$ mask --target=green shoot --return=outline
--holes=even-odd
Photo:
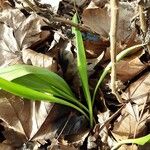
[[[88,79],[87,68],[87,64],[85,52],[82,36],[81,32],[77,29],[78,28],[73,27],[72,31],[75,35],[75,42],[77,50],[77,66],[79,74],[81,81],[84,94],[88,107],[89,111],[90,119],[90,124],[92,128],[93,125],[93,111],[91,98],[89,88]],[[73,17],[73,22],[77,24],[78,24],[78,20],[77,15],[76,13]]]
[[[120,147],[121,145],[126,144],[134,144],[143,145],[147,143],[150,143],[150,134],[149,134],[145,136],[140,138],[132,139],[128,139],[120,141],[111,149],[114,150]]]

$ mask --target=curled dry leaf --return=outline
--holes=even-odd
[[[23,49],[30,47],[31,45],[41,40],[41,34],[39,33],[43,32],[41,30],[41,26],[46,24],[42,21],[42,17],[41,19],[37,14],[34,13],[32,14],[24,20],[22,20],[22,22],[20,26],[14,31],[14,35],[17,41],[20,48]]]
[[[16,9],[9,9],[1,12],[0,13],[0,22],[1,20],[0,26],[1,30],[0,31],[0,42],[1,56],[3,60],[3,63],[1,60],[1,66],[5,66],[21,62],[21,50],[31,46],[32,45],[41,40],[43,40],[41,28],[42,25],[46,25],[38,15],[33,13],[28,17],[26,18],[22,12],[20,10]],[[50,32],[46,35],[49,36]],[[9,60],[8,58],[9,56]]]
[[[55,71],[57,70],[57,65],[55,61],[54,61],[52,57],[46,55],[41,53],[38,53],[30,49],[23,49],[22,52],[22,57],[23,61],[25,64],[29,64],[35,66],[47,68],[48,70]]]
[[[16,40],[14,37],[13,33],[13,29],[9,27],[5,24],[4,23],[0,23],[0,30],[1,28],[0,33],[1,36],[0,41],[0,49],[3,51],[11,52],[14,53],[19,51],[20,50]]]
[[[7,25],[7,26],[12,28],[14,31],[18,29],[21,24],[26,18],[22,12],[18,9],[5,9],[7,10],[2,10],[4,11],[0,12],[0,21]]]
[[[14,64],[21,63],[21,57],[19,56],[19,52],[20,50],[16,40],[15,39],[13,33],[13,29],[7,26],[6,24],[0,23],[0,50],[0,66],[3,67]]]

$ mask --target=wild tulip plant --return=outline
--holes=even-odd
[[[75,109],[82,114],[89,120],[91,128],[92,126],[93,128],[93,119],[94,121],[93,113],[93,109],[95,97],[97,91],[100,85],[105,77],[109,72],[111,68],[111,63],[109,63],[102,73],[97,84],[92,97],[91,96],[89,88],[88,79],[87,67],[87,63],[84,46],[81,32],[76,28],[74,27],[73,26],[72,31],[75,35],[75,41],[77,52],[77,66],[84,94],[85,99],[87,104],[87,106],[83,105],[75,96],[71,89],[64,79],[59,76],[55,73],[42,68],[29,65],[22,65],[22,64],[10,66],[5,68],[1,68],[0,71],[0,88],[15,95],[25,98],[29,100],[48,101],[52,103],[56,103],[70,107],[74,108]],[[121,59],[127,55],[135,49],[142,47],[145,44],[140,44],[132,47],[128,48],[120,53],[117,57],[117,61],[121,60]],[[76,13],[73,18],[73,22],[77,24],[78,24],[78,21]]]

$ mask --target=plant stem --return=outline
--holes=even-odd
[[[111,74],[111,88],[112,92],[116,97],[119,102],[122,103],[122,100],[116,88],[116,78],[117,80],[116,75],[116,51],[117,35],[118,19],[119,15],[118,0],[110,0],[111,12],[111,18],[110,33],[110,49],[111,61],[112,65]]]

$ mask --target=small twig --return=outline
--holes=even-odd
[[[119,114],[126,105],[126,104],[127,103],[123,104],[121,108],[116,111],[113,115],[108,118],[108,120],[106,120],[100,128],[99,132],[101,132],[105,126],[106,126]]]
[[[112,92],[116,97],[119,102],[122,103],[122,101],[121,97],[118,92],[116,86],[116,78],[117,80],[116,75],[116,49],[117,35],[118,19],[119,15],[118,0],[110,0],[111,12],[111,18],[110,33],[110,47],[111,61],[112,65],[111,74],[111,88]]]
[[[65,19],[67,18],[62,17],[58,17],[53,14],[49,9],[43,9],[39,8],[36,4],[31,3],[30,0],[24,0],[28,5],[34,12],[41,13],[39,14],[49,20],[49,24],[46,20],[45,22],[49,25],[52,23],[50,22],[59,22],[63,24],[75,27],[82,31],[84,31],[95,34],[99,34],[97,33],[86,27],[85,27],[82,25],[74,23],[72,21]]]
[[[143,31],[144,37],[147,31],[146,21],[144,13],[144,7],[141,5],[139,5],[139,15],[141,26],[141,30]]]
[[[143,33],[144,41],[145,43],[146,32],[147,34],[148,29],[146,23],[145,13],[144,10],[144,6],[143,6],[139,4],[139,15],[141,27],[141,29]],[[146,47],[147,47],[148,52],[150,55],[150,43],[148,43]]]
[[[56,139],[58,142],[58,140],[64,131],[66,127],[68,124],[68,123],[73,115],[72,111],[69,115],[67,120],[59,134]],[[52,150],[55,145],[55,141],[52,145],[51,143],[50,150]]]

